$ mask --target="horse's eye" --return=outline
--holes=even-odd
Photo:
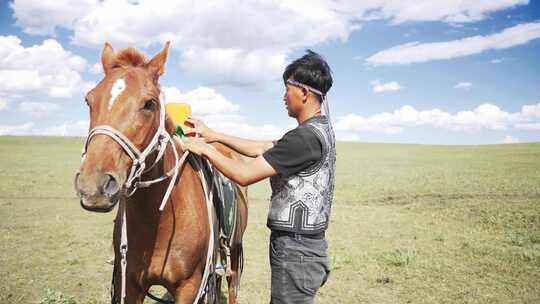
[[[143,109],[145,110],[154,111],[156,107],[156,104],[155,100],[151,99],[150,99],[146,101],[145,102]]]

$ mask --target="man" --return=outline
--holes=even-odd
[[[289,116],[297,120],[299,126],[288,132],[277,143],[244,139],[217,132],[208,128],[202,121],[195,119],[188,120],[194,127],[188,131],[200,134],[203,138],[190,138],[184,142],[184,148],[194,153],[205,157],[226,176],[245,187],[269,176],[272,190],[271,204],[268,217],[267,225],[271,230],[269,255],[271,267],[271,303],[313,303],[316,291],[325,283],[329,273],[329,264],[325,231],[328,226],[334,188],[335,162],[335,139],[329,116],[326,95],[333,82],[329,66],[321,56],[309,50],[307,54],[288,65],[283,74],[286,90],[284,97]],[[208,145],[211,142],[220,142],[253,159],[248,162],[241,162],[227,158]]]

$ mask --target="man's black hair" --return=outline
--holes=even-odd
[[[312,87],[320,91],[325,95],[329,90],[333,84],[332,73],[329,66],[322,56],[308,49],[307,54],[289,64],[286,68],[283,74],[283,80],[285,81],[292,76],[292,79],[299,82]]]

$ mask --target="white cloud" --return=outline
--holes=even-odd
[[[458,129],[483,129],[481,128],[489,129],[502,130],[507,129],[508,123],[509,113],[502,111],[498,106],[491,104],[483,104],[471,111],[459,111],[454,117],[451,127]]]
[[[252,84],[261,86],[266,81],[281,79],[281,75],[286,65],[286,61],[285,54],[271,50],[259,50],[249,51],[238,48],[226,49],[218,48],[212,49],[191,49],[183,53],[181,57],[181,65],[188,73],[202,77],[206,76],[210,83],[225,83],[234,84],[239,86]]]
[[[468,82],[461,82],[457,83],[454,87],[454,88],[459,89],[469,90],[472,86],[472,83]]]
[[[515,125],[516,130],[517,129],[533,131],[540,131],[540,122],[536,122],[538,123],[519,123]]]
[[[383,113],[365,117],[354,114],[347,114],[347,115],[338,117],[336,123],[334,124],[336,132],[358,132],[362,131],[373,132],[379,132],[389,134],[394,134],[402,132],[404,128],[393,126],[390,122],[392,119],[392,114],[387,113]]]
[[[26,32],[32,34],[49,34],[59,27],[74,30],[77,39],[93,41],[100,37],[113,38],[124,41],[137,40],[136,36],[140,34],[148,38],[154,38],[153,34],[176,36],[185,40],[193,39],[196,33],[204,33],[216,37],[215,24],[222,26],[223,39],[238,37],[237,32],[244,33],[245,38],[267,35],[266,33],[275,32],[271,37],[276,37],[278,32],[283,36],[297,35],[289,30],[285,31],[279,21],[304,22],[298,19],[312,19],[320,21],[318,27],[328,31],[344,28],[342,24],[351,23],[351,19],[365,20],[390,20],[395,24],[410,21],[440,21],[452,24],[473,22],[485,19],[488,14],[520,5],[527,5],[529,0],[454,1],[456,0],[438,0],[435,5],[428,1],[373,0],[369,1],[297,1],[293,3],[285,0],[268,2],[264,1],[214,1],[210,3],[186,1],[169,1],[155,5],[153,1],[143,0],[135,1],[59,0],[52,3],[27,0],[17,0],[11,4],[17,24]],[[254,29],[258,29],[274,24],[276,28],[267,27],[265,32],[240,28],[246,24],[254,25]],[[105,24],[111,25],[111,32],[99,34]],[[160,22],[159,27],[149,22],[157,18]],[[128,22],[134,20],[143,20],[143,24]],[[305,39],[319,34],[311,32]],[[92,25],[96,26],[96,31],[91,30]],[[309,32],[311,28],[306,28],[304,32]],[[84,32],[89,37],[81,37]],[[297,31],[303,28],[293,27]]]
[[[93,64],[89,69],[90,72],[94,74],[103,74],[103,70],[102,63],[100,62],[96,62],[98,63]]]
[[[385,83],[381,83],[379,80],[375,80],[370,83],[373,87],[372,89],[374,93],[379,93],[391,91],[397,91],[403,88],[401,86],[398,82],[394,81],[389,82]]]
[[[350,33],[358,28],[351,17],[342,18],[343,14],[350,14],[335,10],[341,5],[337,4],[323,5],[317,4],[299,7],[288,2],[259,2],[213,1],[212,3],[187,1],[163,2],[156,6],[154,1],[140,1],[135,5],[125,1],[104,1],[84,16],[76,20],[73,25],[73,43],[80,45],[101,47],[104,41],[110,41],[115,46],[134,46],[145,47],[171,40],[176,50],[181,50],[180,63],[182,68],[189,73],[205,80],[210,84],[221,83],[236,85],[251,85],[279,78],[286,61],[286,55],[294,49],[301,48],[330,40],[347,39]]]
[[[214,89],[206,87],[200,87],[185,93],[181,93],[176,87],[164,87],[163,91],[166,103],[177,102],[188,103],[191,107],[194,115],[220,114],[223,113],[237,112],[239,108],[238,104],[234,104],[228,100],[222,95],[214,91]]]
[[[395,24],[408,21],[440,21],[454,24],[482,20],[490,13],[519,5],[527,4],[528,0],[461,1],[441,0],[435,5],[425,1],[389,1],[381,0],[359,1],[354,0],[338,1],[243,1],[224,0],[210,1],[165,1],[156,6],[155,1],[145,0],[136,1],[120,0],[57,1],[53,3],[25,0],[12,4],[17,24],[27,33],[38,34],[49,34],[59,27],[73,31],[72,40],[75,44],[101,48],[105,41],[112,42],[115,47],[133,46],[145,47],[171,39],[176,49],[181,51],[180,64],[185,70],[213,83],[226,83],[236,85],[250,85],[279,78],[287,56],[293,51],[335,40],[345,41],[353,31],[359,30],[364,22],[371,20],[387,20]]]
[[[341,9],[342,4],[330,2],[317,2],[306,5],[284,1],[267,2],[261,1],[215,1],[211,3],[187,1],[168,1],[155,6],[155,2],[143,0],[134,5],[126,1],[103,1],[76,20],[70,28],[74,31],[73,41],[78,44],[101,47],[103,41],[108,40],[116,44],[146,46],[169,39],[177,46],[181,48],[201,47],[206,48],[222,47],[226,49],[237,47],[245,49],[258,49],[261,44],[267,47],[278,48],[311,45],[331,39],[346,39],[351,31],[358,28],[351,20],[355,13]]]
[[[26,113],[32,115],[32,116],[41,117],[59,110],[60,106],[57,104],[52,103],[48,102],[22,102],[20,103],[19,103],[17,108],[19,112]]]
[[[7,101],[0,99],[0,111],[1,111],[5,110],[9,108]]]
[[[83,83],[80,74],[86,67],[86,60],[67,51],[54,39],[45,40],[42,44],[33,46],[26,48],[21,45],[21,41],[18,37],[12,36],[0,36],[0,94],[12,94],[33,92],[38,93],[45,93],[52,97],[70,97],[75,93],[81,91]]]
[[[286,129],[272,124],[255,125],[248,123],[246,117],[240,115],[222,114],[219,115],[214,114],[210,115],[204,115],[200,117],[210,127],[216,130],[220,130],[240,137],[258,139],[270,139],[275,140],[280,138],[287,131]]]
[[[534,105],[526,105],[522,106],[521,111],[517,113],[512,114],[511,117],[512,122],[516,124],[513,126],[517,129],[523,130],[536,131],[540,130],[540,103]]]
[[[32,129],[34,124],[30,122],[28,123],[12,125],[0,125],[0,135],[23,135],[28,134],[30,133]]]
[[[503,140],[503,143],[508,144],[518,143],[520,142],[519,138],[514,137],[510,135],[506,135]]]
[[[392,23],[397,24],[409,21],[442,21],[451,24],[466,23],[473,22],[485,19],[490,13],[519,5],[528,4],[529,0],[504,0],[470,1],[441,0],[433,1],[404,1],[396,0],[384,1],[372,1],[377,7],[367,13],[367,17],[373,19],[387,18],[392,20]]]
[[[17,25],[23,28],[24,32],[29,34],[46,35],[54,35],[56,27],[72,28],[74,21],[83,16],[89,11],[95,8],[100,0],[80,0],[74,1],[66,0],[44,1],[22,0],[15,0],[10,5],[13,10]]]
[[[345,132],[377,132],[391,134],[403,132],[408,127],[412,127],[425,126],[437,128],[444,128],[457,131],[478,130],[482,129],[499,130],[515,129],[534,130],[540,130],[540,103],[536,105],[527,105],[523,106],[520,112],[511,113],[501,110],[498,106],[487,103],[479,106],[472,110],[466,111],[460,111],[453,114],[437,109],[419,111],[411,106],[406,105],[392,112],[387,112],[365,116],[354,114],[348,114],[337,118],[335,125],[336,131]]]
[[[480,53],[492,49],[504,49],[524,44],[532,40],[540,38],[540,22],[533,22],[520,24],[506,29],[499,33],[483,36],[480,35],[451,41],[427,43],[412,42],[396,46],[390,48],[379,52],[367,58],[367,62],[374,65],[400,65],[437,60],[442,60],[471,55]]]
[[[540,102],[539,104],[533,105],[526,105],[522,106],[520,114],[524,119],[540,119]]]
[[[503,63],[502,62],[506,59],[502,58],[495,58],[497,59],[492,59],[490,62],[493,64]]]

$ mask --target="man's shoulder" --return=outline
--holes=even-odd
[[[305,125],[301,125],[284,134],[282,138],[278,142],[289,145],[309,145],[315,143],[321,144],[321,140],[317,134],[315,129],[311,126]]]
[[[285,135],[292,136],[298,136],[303,138],[314,139],[320,140],[318,136],[318,125],[323,124],[324,124],[324,121],[319,117],[315,117],[310,119],[306,122],[301,124],[295,128],[287,132]]]

